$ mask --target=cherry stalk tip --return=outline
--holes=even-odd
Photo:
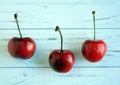
[[[14,16],[14,18],[17,18],[17,13],[15,13]]]
[[[55,31],[57,31],[61,28],[58,26],[57,26],[56,27]]]
[[[97,11],[92,11],[93,16],[96,12]]]

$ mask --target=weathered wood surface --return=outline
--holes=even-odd
[[[44,30],[45,29],[41,30],[22,30],[24,36],[28,36],[33,38],[36,42],[37,46],[37,49],[34,56],[30,59],[27,60],[17,59],[10,56],[7,50],[7,44],[9,39],[14,36],[19,36],[17,32],[19,31],[15,30],[0,30],[1,31],[0,46],[0,61],[1,59],[0,66],[0,72],[1,70],[0,76],[0,80],[2,84],[19,85],[24,85],[29,84],[33,85],[42,84],[50,84],[48,85],[55,84],[71,84],[69,85],[75,84],[90,85],[97,84],[99,85],[104,84],[108,85],[110,84],[115,85],[119,83],[120,71],[120,53],[119,42],[120,38],[117,36],[120,36],[119,33],[120,29],[98,29],[97,32],[97,38],[99,39],[103,39],[107,44],[108,49],[106,54],[102,61],[101,61],[97,63],[91,63],[87,61],[82,57],[81,50],[82,43],[87,39],[92,39],[93,37],[93,30],[91,29],[75,29],[77,30],[71,29],[66,29],[62,30],[64,37],[64,49],[68,49],[72,50],[75,54],[76,58],[75,64],[73,68],[69,73],[65,74],[60,74],[53,71],[50,67],[48,61],[49,54],[52,50],[60,48],[59,43],[60,45],[59,37],[58,33],[54,32],[54,29],[48,29]]]
[[[49,28],[59,25],[65,28],[90,28],[92,23],[92,18],[91,11],[95,10],[97,11],[96,15],[97,15],[96,17],[98,21],[97,22],[97,26],[100,28],[116,28],[120,27],[119,25],[120,19],[120,10],[119,12],[120,6],[120,1],[118,0],[78,0],[1,0],[0,3],[0,28],[4,29],[9,28],[13,28],[15,27],[13,21],[14,21],[13,16],[14,13],[18,13],[19,15],[20,24],[22,28]]]
[[[77,0],[15,0],[1,0],[0,3],[0,84],[3,85],[43,85],[72,85],[76,84],[83,85],[118,85],[120,78],[120,43],[119,45],[120,38],[120,28],[119,30],[120,24],[119,25],[120,18],[120,11],[118,11],[120,8],[120,2],[117,0],[106,0],[102,1],[98,0],[89,0],[85,1]],[[37,45],[37,49],[34,55],[31,59],[25,60],[20,59],[16,58],[10,56],[7,49],[7,44],[9,39],[15,36],[19,36],[13,16],[14,13],[18,13],[19,17],[20,25],[24,37],[28,36],[34,39]],[[64,49],[68,49],[73,51],[75,55],[75,64],[73,68],[69,73],[63,74],[57,73],[51,69],[49,65],[48,60],[49,55],[52,50],[60,48],[60,41],[59,34],[54,31],[54,27],[57,25],[60,25],[64,36]],[[97,35],[97,39],[103,39],[107,44],[107,52],[103,60],[97,63],[90,63],[84,59],[81,53],[81,47],[84,41],[88,39],[93,39],[93,33],[92,16],[91,11],[96,9],[97,13],[96,15],[97,21]]]

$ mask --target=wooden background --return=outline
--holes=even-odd
[[[119,12],[120,6],[120,1],[118,0],[62,0],[1,0],[0,3],[0,84],[3,85],[74,85],[112,85],[118,85],[120,78],[120,50],[119,45],[120,37],[120,10]],[[7,48],[8,40],[15,36],[19,36],[18,33],[14,18],[13,17],[14,13],[18,13],[19,23],[24,37],[28,36],[34,39],[36,43],[37,49],[34,55],[31,59],[25,60],[14,58],[9,55]],[[70,72],[65,74],[57,73],[51,69],[49,65],[48,60],[49,55],[52,50],[60,48],[60,39],[58,33],[54,32],[55,26],[59,25],[62,29],[64,40],[64,49],[68,49],[74,52],[76,60],[73,68]],[[97,63],[90,63],[84,59],[81,53],[81,47],[84,41],[88,39],[93,39],[93,27],[92,16],[91,11],[96,10],[96,21],[97,29],[97,39],[103,39],[107,44],[107,52],[103,60]]]

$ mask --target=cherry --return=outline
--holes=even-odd
[[[96,32],[95,19],[95,11],[92,11],[93,16],[94,30],[94,40],[86,40],[83,44],[82,49],[82,53],[85,59],[86,59],[91,62],[97,62],[101,60],[104,56],[106,52],[107,48],[106,43],[102,40],[96,40]]]
[[[28,37],[23,38],[22,35],[21,30],[20,32],[20,28],[18,22],[17,14],[14,14],[14,16],[18,29],[20,37],[21,38],[17,37],[14,37],[9,40],[8,45],[8,52],[9,52],[11,56],[16,57],[22,58],[23,59],[27,59],[32,57],[36,49],[36,45],[33,39]]]
[[[61,39],[61,49],[57,49],[51,52],[49,56],[49,63],[53,70],[55,70],[57,72],[64,73],[69,72],[72,68],[75,60],[74,55],[70,50],[63,50],[63,39],[62,34],[60,30],[59,26],[56,26],[55,32],[56,31],[58,31],[60,35]]]

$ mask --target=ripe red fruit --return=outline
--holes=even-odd
[[[13,38],[9,40],[8,45],[8,50],[11,55],[11,56],[18,57],[25,59],[29,59],[28,58],[32,57],[33,53],[34,54],[36,47],[35,43],[32,39],[27,37],[26,38],[22,38],[14,37]]]
[[[105,54],[106,52],[106,47],[107,49],[105,42],[102,40],[92,41],[94,40],[88,40],[86,41],[85,41],[82,47],[82,53],[83,55],[88,61],[93,62],[97,62],[101,60]]]
[[[14,17],[16,21],[18,27],[20,38],[16,37],[13,37],[13,38],[9,40],[8,45],[8,52],[9,52],[11,56],[17,57],[25,59],[27,59],[31,57],[32,57],[32,56],[34,53],[36,49],[36,44],[35,43],[31,38],[27,37],[23,38],[20,30],[17,18],[17,14],[15,14]]]
[[[86,40],[83,44],[82,49],[82,53],[85,59],[86,59],[91,62],[97,62],[101,60],[104,56],[106,52],[107,48],[106,43],[102,40],[95,40],[96,36],[95,37],[96,33],[95,30],[96,32],[95,23],[95,11],[93,11],[92,14],[93,14],[94,26],[94,40]]]
[[[74,54],[69,50],[63,50],[62,46],[63,48],[63,41],[62,34],[59,27],[57,25],[56,27],[56,31],[59,31],[61,38],[61,49],[55,50],[50,53],[49,58],[49,63],[53,70],[55,70],[57,72],[64,73],[69,72],[72,68],[74,64],[75,58],[74,59]]]
[[[71,70],[74,63],[74,55],[71,51],[67,50],[63,50],[63,52],[60,51],[62,50],[55,50],[53,51],[52,51],[49,57],[49,62],[51,66],[55,71],[64,73],[70,71]]]

